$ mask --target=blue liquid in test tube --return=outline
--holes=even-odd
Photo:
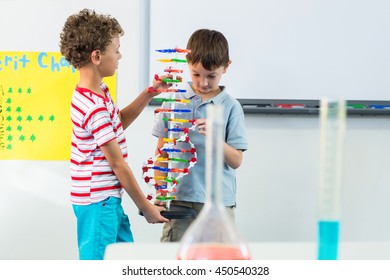
[[[319,236],[318,259],[321,260],[336,260],[338,257],[338,253],[339,231],[339,221],[332,221],[320,220],[318,223],[319,232]]]
[[[340,221],[340,201],[342,178],[342,166],[344,139],[346,112],[346,106],[345,101],[341,100],[333,101],[324,98],[321,100],[320,115],[320,169],[319,198],[318,243],[318,260],[336,260],[338,256]]]

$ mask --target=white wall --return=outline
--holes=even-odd
[[[319,126],[318,117],[296,116],[282,116],[246,115],[247,126],[249,134],[250,148],[245,154],[245,160],[239,171],[238,212],[238,225],[249,240],[264,241],[316,241],[318,175],[319,171]],[[351,241],[381,241],[390,239],[390,223],[387,223],[389,212],[388,196],[390,192],[387,182],[388,167],[387,158],[390,154],[390,148],[387,144],[390,138],[389,126],[390,118],[376,118],[352,117],[347,120],[345,146],[341,222],[341,239]]]
[[[386,0],[271,0],[235,0],[231,1],[221,0],[195,0],[182,0],[178,6],[176,0],[151,0],[151,37],[150,44],[152,50],[168,45],[178,37],[178,46],[185,47],[188,38],[193,31],[199,28],[211,28],[221,31],[229,41],[232,64],[226,76],[226,84],[235,98],[264,99],[319,99],[330,94],[352,100],[387,100],[390,87],[390,57],[389,52],[390,38],[382,35],[388,33],[390,22],[388,14],[390,2]],[[162,15],[165,11],[169,12],[168,7],[174,7],[178,14]],[[158,65],[151,59],[150,68],[158,71]],[[167,27],[166,32],[161,32],[163,26]],[[157,57],[152,52],[151,57]]]
[[[246,115],[250,149],[244,154],[244,163],[238,171],[238,194],[237,225],[247,241],[316,241],[316,214],[318,178],[319,122],[316,116],[284,116]],[[75,220],[69,198],[69,179],[68,162],[27,161],[0,161],[0,225],[0,259],[77,259],[77,253]],[[388,158],[390,158],[390,134],[388,118],[364,117],[356,116],[347,120],[344,183],[343,187],[341,240],[356,241],[390,241],[390,225],[389,221],[390,206],[388,199],[390,191],[387,185]],[[124,4],[118,6],[100,3],[99,7],[117,17],[127,32],[121,41],[123,56],[118,74],[118,103],[121,108],[133,99],[144,83],[145,78],[140,74],[145,54],[142,41],[141,22],[142,0],[119,1]],[[153,123],[153,108],[146,108],[137,121],[127,130],[130,164],[145,192],[149,191],[140,178],[142,162],[154,152],[155,140],[150,133]],[[128,197],[124,197],[124,207],[130,217],[136,242],[158,242],[162,226],[147,224],[143,217],[139,216],[134,205]],[[50,42],[47,51],[57,50],[58,35],[56,30],[62,27],[48,27],[46,33]],[[26,24],[21,22],[15,28],[15,35],[2,44],[2,48],[10,50],[11,42],[16,43]],[[61,12],[58,18],[80,9],[85,1],[68,1],[70,9]],[[35,1],[50,8],[62,1]],[[9,5],[12,1],[0,1],[0,10]],[[42,50],[42,46],[33,41],[33,50]]]

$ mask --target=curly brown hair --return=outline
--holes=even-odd
[[[115,36],[119,35],[120,36],[124,35],[124,32],[117,20],[109,15],[105,15],[97,14],[94,10],[84,9],[77,13],[68,17],[60,34],[60,49],[61,53],[69,63],[78,69],[90,62],[90,54],[95,50],[100,50],[103,54],[107,47]]]
[[[204,68],[211,71],[216,69],[220,67],[229,65],[229,49],[228,42],[224,35],[220,32],[215,30],[203,29],[199,29],[194,32],[189,39],[186,47],[192,51],[186,55],[187,62],[193,64],[201,63]]]

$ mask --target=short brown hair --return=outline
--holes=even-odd
[[[192,34],[188,41],[187,45],[187,49],[191,50],[191,53],[187,54],[186,58],[188,63],[194,64],[201,63],[204,68],[208,70],[213,70],[222,66],[227,66],[230,60],[229,57],[229,48],[227,40],[224,35],[220,32],[215,30],[203,29],[199,29]]]
[[[77,13],[68,17],[60,34],[60,49],[61,53],[69,63],[78,69],[90,62],[90,54],[95,50],[100,50],[103,54],[115,35],[123,36],[124,32],[117,20],[109,15],[99,15],[93,10],[84,9]]]

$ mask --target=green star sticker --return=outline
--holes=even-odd
[[[6,131],[10,132],[11,130],[12,132],[12,127],[11,126],[7,126]]]
[[[18,88],[18,93],[21,94],[22,94],[23,90],[22,92],[22,88]]]
[[[51,115],[49,118],[49,120],[53,122],[55,118],[54,115]]]
[[[6,112],[11,112],[11,107],[9,105],[6,109]]]
[[[7,98],[6,102],[7,104],[11,104],[11,98]]]
[[[30,87],[27,89],[27,93],[30,94],[32,93],[32,91]]]
[[[12,145],[10,144],[8,144],[6,148],[8,150],[12,150]]]
[[[33,133],[30,137],[30,139],[33,143],[36,139],[36,138],[34,134]]]
[[[8,90],[8,93],[13,93],[13,90],[11,86]]]
[[[21,122],[22,121],[22,117],[20,115],[17,117],[17,121]]]
[[[7,141],[11,142],[13,139],[12,135],[8,135],[7,140]]]
[[[22,107],[18,106],[15,111],[19,113],[21,112],[21,108]]]
[[[38,120],[42,122],[44,118],[43,115],[40,115],[38,118]]]
[[[12,121],[12,118],[9,114],[6,119],[8,121]]]
[[[30,122],[32,121],[32,118],[30,114],[29,116],[27,116],[26,120]]]
[[[25,142],[25,136],[24,135],[20,135],[19,140],[23,142],[24,140]]]
[[[22,126],[20,125],[18,125],[17,128],[18,131],[21,131],[22,130]]]

